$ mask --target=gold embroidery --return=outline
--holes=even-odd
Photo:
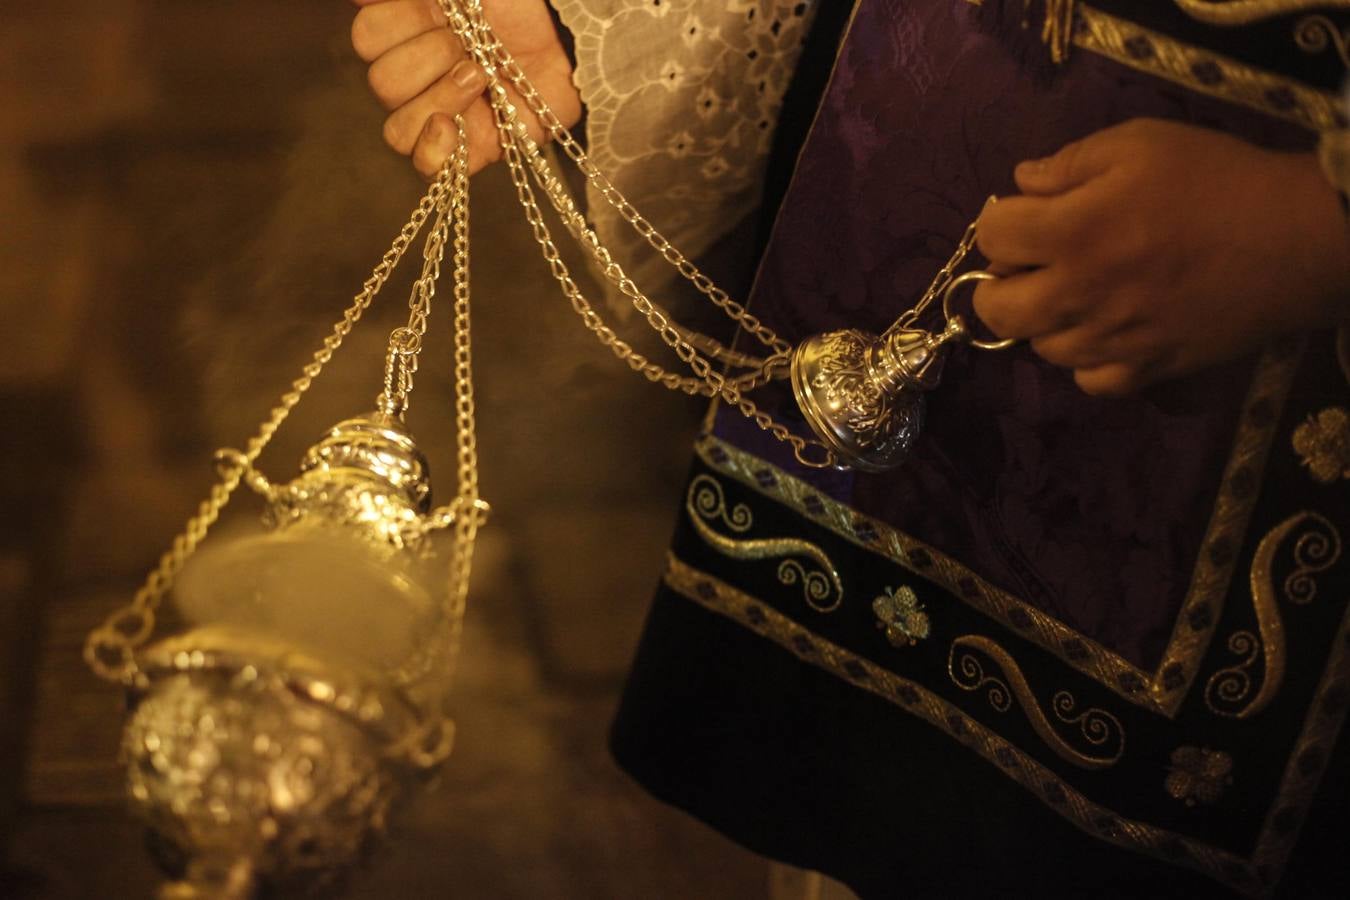
[[[1300,49],[1309,54],[1319,54],[1332,47],[1340,58],[1343,64],[1350,68],[1350,28],[1343,31],[1327,16],[1318,14],[1304,17],[1296,23],[1294,32],[1295,42]]]
[[[1307,523],[1315,526],[1297,537],[1292,552],[1294,568],[1282,584],[1284,596],[1288,602],[1302,605],[1312,601],[1318,592],[1314,576],[1329,569],[1340,558],[1341,544],[1339,533],[1331,522],[1319,514],[1305,511],[1288,518],[1263,536],[1254,554],[1250,572],[1250,589],[1260,635],[1259,639],[1249,631],[1236,631],[1228,640],[1228,650],[1244,659],[1213,673],[1206,683],[1205,703],[1213,713],[1227,717],[1246,718],[1259,712],[1269,704],[1282,685],[1286,663],[1285,628],[1276,602],[1273,567],[1276,556],[1290,534]],[[1264,649],[1264,667],[1261,685],[1255,696],[1244,705],[1252,690],[1249,670]]]
[[[1058,65],[1067,59],[1069,43],[1072,36],[1075,10],[1075,0],[1045,0],[1045,19],[1043,23],[1041,40],[1049,47],[1052,61]]]
[[[797,658],[887,702],[942,731],[990,763],[1058,815],[1087,834],[1111,844],[1191,868],[1254,898],[1265,893],[1257,866],[1268,866],[1277,875],[1288,849],[1261,843],[1252,862],[1187,836],[1124,817],[1088,798],[1030,755],[921,686],[821,638],[747,594],[693,568],[670,555],[664,581],[675,593],[768,639]],[[1323,741],[1334,738],[1344,714],[1318,719],[1318,724],[1329,726],[1306,731]],[[1312,792],[1295,798],[1305,809]],[[1318,770],[1310,780],[1315,788]]]
[[[815,666],[929,723],[991,763],[1065,820],[1100,840],[1193,869],[1252,897],[1269,896],[1285,864],[1322,777],[1350,706],[1350,610],[1343,616],[1322,676],[1250,860],[1166,829],[1118,816],[1113,810],[1096,803],[1020,749],[921,686],[821,638],[749,596],[669,555],[664,581],[673,591],[777,644],[803,662]]]
[[[1164,785],[1168,794],[1177,800],[1183,801],[1187,806],[1208,805],[1217,801],[1232,782],[1233,760],[1224,752],[1190,746],[1182,746],[1173,751],[1170,758],[1169,772]]]
[[[1293,553],[1295,568],[1285,580],[1283,585],[1286,597],[1290,602],[1301,605],[1309,604],[1315,597],[1317,592],[1316,580],[1311,576],[1327,571],[1339,560],[1342,548],[1340,535],[1333,523],[1318,513],[1301,513],[1294,521],[1312,520],[1324,531],[1310,531],[1300,536],[1295,545]]]
[[[1340,407],[1331,407],[1309,416],[1306,421],[1298,426],[1292,435],[1292,446],[1301,458],[1302,463],[1316,481],[1326,484],[1330,484],[1342,479],[1350,478],[1350,412]]]
[[[1213,25],[1230,26],[1244,25],[1313,8],[1350,7],[1350,0],[1173,0],[1179,8],[1194,19]]]
[[[892,645],[898,647],[910,646],[929,636],[931,628],[929,619],[912,588],[902,585],[899,589],[886,588],[885,593],[874,599],[872,609],[878,620],[877,626],[884,629],[885,636]]]
[[[1207,707],[1216,714],[1234,718],[1244,718],[1262,709],[1276,691],[1283,677],[1283,644],[1262,643],[1250,631],[1238,631],[1230,636],[1226,646],[1233,654],[1244,657],[1237,663],[1218,670],[1207,680],[1204,698]],[[1252,683],[1249,670],[1264,647],[1277,648],[1277,652],[1268,649],[1262,687],[1256,699],[1244,706],[1239,705],[1250,695]],[[1272,666],[1272,656],[1280,662],[1278,666]]]
[[[807,571],[801,563],[795,560],[784,560],[779,566],[777,573],[780,583],[790,586],[800,582],[803,586],[806,603],[819,612],[826,613],[837,609],[842,601],[843,589],[838,575],[823,552],[813,546],[802,542],[804,546],[800,546],[794,551],[809,554],[825,567],[825,571]],[[831,587],[834,587],[833,602],[828,602],[831,596]],[[810,550],[815,550],[819,555],[812,554]]]
[[[708,435],[696,443],[696,451],[706,464],[787,506],[838,535],[928,579],[1001,622],[1017,621],[1019,632],[1109,688],[1136,703],[1162,711],[1146,689],[1151,676],[1090,639],[982,579],[955,560],[879,520],[861,514],[816,491],[813,487],[755,456]],[[1138,685],[1134,691],[1128,691],[1124,685]],[[874,536],[864,541],[858,533]],[[1065,647],[1073,647],[1073,653],[1066,654]]]
[[[753,515],[746,504],[738,504],[728,512],[723,489],[720,483],[710,477],[701,475],[692,481],[688,494],[689,514],[694,518],[718,519],[735,532],[742,533],[750,529],[753,523]]]
[[[1350,691],[1350,611],[1346,611],[1333,641],[1332,649],[1297,743],[1288,760],[1270,812],[1259,837],[1253,861],[1278,872],[1287,860],[1332,754],[1349,708],[1346,698]]]
[[[1219,618],[1238,558],[1237,548],[1245,535],[1279,417],[1305,345],[1303,340],[1286,354],[1268,352],[1258,366],[1216,500],[1179,617],[1150,687],[1156,697],[1164,698],[1170,712],[1174,714],[1196,674]],[[1196,627],[1195,616],[1203,611],[1210,615],[1204,628]]]
[[[995,620],[1012,624],[1020,634],[1129,701],[1171,717],[1180,707],[1219,619],[1237,555],[1233,548],[1243,535],[1280,414],[1302,353],[1302,343],[1284,352],[1266,352],[1258,363],[1216,502],[1181,611],[1162,660],[1153,672],[1145,671],[1035,607],[985,581],[956,560],[877,519],[859,513],[760,458],[707,434],[697,442],[696,451],[705,463],[848,540],[930,580]]]
[[[711,476],[699,475],[691,481],[687,495],[686,508],[691,522],[701,538],[719,552],[737,560],[761,560],[787,556],[806,556],[819,565],[820,570],[809,570],[796,559],[783,559],[777,570],[778,581],[787,586],[802,584],[805,602],[819,613],[833,612],[842,602],[844,590],[838,573],[827,554],[814,544],[797,538],[781,538],[737,540],[718,533],[704,519],[719,520],[738,533],[746,532],[753,524],[752,512],[743,504],[739,504],[728,513],[722,486]]]
[[[1080,4],[1074,34],[1074,44],[1086,51],[1093,52],[1126,66],[1179,84],[1192,91],[1251,108],[1319,132],[1343,126],[1345,118],[1336,92],[1315,89],[1293,79],[1255,68],[1237,60],[1180,42],[1171,37]]]
[[[979,635],[966,635],[954,639],[949,653],[948,672],[953,682],[963,689],[974,691],[991,684],[988,696],[991,705],[1001,713],[1009,708],[1009,692],[1016,698],[1036,734],[1061,758],[1074,765],[1088,769],[1103,769],[1115,764],[1124,755],[1125,733],[1118,719],[1104,710],[1091,708],[1075,715],[1076,701],[1068,691],[1058,691],[1052,699],[1051,709],[1062,723],[1077,726],[1082,737],[1095,748],[1111,748],[1108,756],[1098,756],[1086,754],[1065,741],[1049,722],[1015,660],[998,643]],[[1007,681],[985,674],[979,659],[968,651],[972,648],[989,657],[1000,667]]]
[[[989,686],[986,698],[992,707],[999,712],[1007,712],[1011,707],[1012,693],[1007,683],[997,677],[986,674],[984,667],[979,658],[971,654],[963,655],[958,664],[956,657],[957,642],[954,642],[949,652],[948,665],[949,678],[963,690],[974,692]]]
[[[1275,599],[1271,570],[1275,556],[1285,537],[1303,520],[1301,514],[1280,524],[1263,536],[1254,554],[1249,575],[1250,591],[1261,639],[1244,630],[1231,635],[1228,642],[1229,651],[1247,657],[1235,665],[1215,671],[1206,684],[1205,701],[1211,712],[1228,717],[1244,718],[1257,713],[1267,705],[1282,684],[1285,666],[1285,644],[1283,623]],[[1256,697],[1244,706],[1240,706],[1250,693],[1251,681],[1248,670],[1262,648],[1265,655],[1262,683]]]

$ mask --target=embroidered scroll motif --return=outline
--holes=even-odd
[[[1243,658],[1235,664],[1219,669],[1206,682],[1205,703],[1213,713],[1227,717],[1243,718],[1257,712],[1267,704],[1282,682],[1284,645],[1282,639],[1264,644],[1252,632],[1244,630],[1233,633],[1226,642],[1230,652]],[[1255,699],[1244,705],[1252,690],[1252,679],[1249,671],[1265,646],[1267,650],[1267,659],[1260,691]]]
[[[844,592],[842,582],[835,566],[826,554],[815,544],[797,538],[735,539],[719,533],[709,522],[720,522],[739,535],[747,531],[753,526],[753,514],[745,504],[737,504],[728,511],[723,488],[717,480],[707,475],[699,475],[690,482],[685,506],[691,523],[701,538],[717,551],[737,560],[762,560],[783,557],[805,557],[814,562],[818,568],[809,568],[796,558],[783,559],[777,570],[778,581],[785,586],[801,585],[805,602],[819,613],[833,612],[841,604]]]
[[[1350,412],[1340,407],[1331,407],[1311,416],[1293,432],[1292,444],[1313,479],[1326,485],[1350,477]]]
[[[987,697],[992,707],[999,712],[1005,712],[1011,707],[1011,698],[1015,697],[1037,735],[1060,757],[1070,763],[1086,769],[1104,769],[1120,761],[1125,751],[1125,735],[1123,727],[1117,718],[1104,710],[1092,707],[1078,712],[1078,703],[1069,691],[1061,690],[1055,694],[1050,705],[1053,714],[1063,724],[1076,727],[1079,736],[1094,752],[1085,752],[1066,741],[1046,717],[1015,660],[997,643],[980,635],[965,635],[955,639],[949,652],[948,671],[953,682],[964,690],[975,691],[987,688]],[[983,663],[972,650],[986,655],[998,665],[1007,681],[985,672]]]
[[[1329,520],[1317,513],[1302,513],[1298,519],[1299,523],[1306,519],[1315,523],[1316,528],[1301,535],[1296,542],[1293,553],[1295,568],[1285,580],[1283,586],[1286,598],[1289,602],[1304,606],[1317,596],[1317,584],[1313,576],[1329,570],[1339,559],[1343,548],[1339,532]]]
[[[1296,23],[1294,33],[1295,42],[1303,52],[1315,55],[1325,52],[1329,47],[1333,48],[1345,66],[1350,67],[1350,29],[1340,30],[1333,21],[1323,14],[1305,16]]]
[[[1216,628],[1239,557],[1232,549],[1243,535],[1258,492],[1250,489],[1260,478],[1292,380],[1303,351],[1302,341],[1267,351],[1259,361],[1206,533],[1200,548],[1184,602],[1161,661],[1151,672],[1139,667],[1021,599],[998,588],[950,557],[879,519],[868,517],[759,457],[708,434],[696,444],[697,453],[708,466],[770,500],[788,506],[809,521],[930,580],[958,597],[960,601],[1016,628],[1020,634],[1131,703],[1174,717],[1200,673],[1200,663]]]
[[[878,619],[877,628],[883,628],[886,638],[893,646],[900,647],[911,646],[930,635],[930,621],[912,588],[903,585],[897,589],[886,588],[885,593],[875,598],[872,607]]]
[[[1184,746],[1172,751],[1169,771],[1164,786],[1169,795],[1189,806],[1208,805],[1217,801],[1232,782],[1233,760],[1228,754],[1206,748]]]
[[[1254,554],[1250,575],[1250,589],[1260,637],[1247,630],[1235,631],[1227,641],[1228,650],[1242,659],[1215,672],[1207,681],[1204,696],[1207,707],[1217,715],[1235,718],[1247,718],[1264,709],[1278,692],[1284,677],[1286,657],[1285,632],[1277,601],[1273,570],[1275,559],[1289,536],[1301,527],[1309,526],[1294,542],[1292,553],[1294,567],[1281,584],[1284,601],[1299,605],[1310,603],[1317,594],[1316,575],[1330,568],[1341,556],[1341,538],[1335,526],[1321,514],[1305,511],[1286,519],[1263,537]],[[1263,673],[1259,689],[1252,693],[1251,669],[1258,656],[1264,656]]]
[[[765,638],[800,660],[921,720],[996,767],[1054,814],[1100,840],[1200,872],[1250,897],[1266,896],[1284,868],[1328,764],[1350,707],[1350,613],[1342,618],[1323,677],[1312,700],[1273,800],[1275,815],[1268,817],[1249,855],[1239,855],[1181,833],[1128,817],[1092,799],[1015,744],[924,687],[823,638],[766,605],[761,599],[748,595],[670,556],[664,581],[676,594]],[[1178,768],[1188,770],[1188,754],[1183,754]]]
[[[718,519],[734,532],[743,533],[753,525],[753,514],[745,504],[738,504],[728,511],[722,486],[714,479],[705,475],[700,475],[691,483],[688,495],[688,507],[692,518]]]

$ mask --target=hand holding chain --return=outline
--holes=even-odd
[[[908,453],[921,427],[925,393],[937,384],[947,344],[962,343],[985,350],[1002,349],[1013,342],[976,341],[950,309],[952,294],[960,285],[997,277],[985,271],[954,276],[974,242],[974,223],[922,297],[879,338],[852,329],[809,338],[795,349],[719,288],[655,229],[590,160],[582,147],[557,118],[492,31],[478,0],[438,0],[449,26],[488,78],[487,99],[493,110],[501,148],[526,217],[555,279],[588,329],[621,360],[653,382],[688,393],[721,398],[774,437],[790,445],[797,461],[812,468],[841,467],[879,472],[897,465]],[[592,187],[674,269],[745,332],[772,352],[765,360],[749,358],[681,327],[631,281],[600,241],[525,126],[506,88],[509,83],[556,145],[573,161]],[[674,374],[647,359],[617,337],[583,295],[561,259],[536,199],[534,186],[543,192],[567,229],[596,262],[599,274],[623,293],[662,340],[691,371],[693,377]],[[745,393],[785,375],[792,379],[795,398],[817,438],[801,438],[765,412]],[[918,325],[936,298],[942,297],[945,326],[934,333]],[[750,371],[728,378],[715,368],[714,360]]]
[[[447,673],[454,670],[477,528],[484,523],[490,507],[478,497],[477,455],[470,344],[467,143],[462,141],[359,293],[244,450],[222,449],[215,456],[221,479],[130,602],[89,634],[83,650],[87,664],[100,677],[132,685],[146,685],[136,653],[154,633],[158,609],[180,574],[242,482],[266,499],[274,525],[296,517],[312,499],[300,482],[277,487],[254,467],[257,459],[359,321],[428,220],[433,221],[424,244],[422,272],[410,291],[408,324],[391,332],[386,356],[384,390],[376,400],[377,413],[342,422],[305,455],[305,473],[328,471],[359,457],[374,477],[407,494],[412,508],[385,528],[392,543],[413,548],[430,532],[449,528],[456,538],[450,550],[450,591],[437,616],[442,625],[390,679],[395,686],[415,683],[436,667]],[[435,509],[423,508],[425,466],[400,421],[409,401],[447,244],[452,247],[453,274],[454,380],[457,453],[457,494],[451,502]],[[446,723],[439,709],[430,709],[419,732],[399,751],[430,766],[449,752],[445,743]],[[377,445],[380,453],[362,452]]]
[[[470,332],[468,150],[464,121],[456,116],[457,147],[374,272],[244,449],[217,452],[218,482],[129,604],[90,632],[84,658],[96,674],[129,687],[134,703],[124,738],[131,796],[162,837],[189,857],[186,877],[164,896],[244,897],[263,883],[281,890],[318,884],[356,859],[358,848],[382,825],[398,784],[435,768],[449,754],[454,729],[428,676],[452,672],[459,645],[476,537],[489,509],[479,496]],[[956,273],[975,241],[972,224],[922,297],[879,337],[851,329],[812,337],[795,348],[729,296],[656,230],[592,162],[536,91],[492,31],[478,0],[437,0],[447,22],[488,78],[486,94],[513,187],[552,276],[587,329],[620,360],[653,383],[726,402],[791,449],[802,465],[878,471],[896,465],[908,452],[921,424],[925,393],[936,385],[948,346],[957,343],[995,351],[1013,342],[975,340],[950,305],[958,287],[995,276],[987,272]],[[363,602],[375,596],[352,585],[352,572],[418,620],[410,647],[395,643],[387,660],[356,636],[359,659],[296,628],[269,630],[269,602],[256,590],[193,598],[183,585],[177,600],[220,615],[148,648],[159,606],[185,567],[241,483],[265,498],[268,534],[245,545],[255,559],[321,558],[347,568],[324,583]],[[428,220],[421,272],[410,291],[408,323],[391,332],[376,411],[337,424],[305,454],[298,478],[277,486],[255,468],[258,458],[360,319]],[[684,328],[635,284],[599,239],[521,119],[512,90],[592,188],[684,279],[768,352],[760,359]],[[451,251],[456,488],[452,503],[432,509],[426,461],[403,426],[447,249]],[[669,372],[622,340],[587,299],[563,262],[538,200],[540,192],[607,282],[618,289],[689,372]],[[795,434],[746,395],[774,380],[787,378],[816,438]],[[454,535],[436,599],[409,577],[421,561],[435,557],[428,536],[443,529]],[[943,326],[932,332],[921,323],[940,298]],[[230,616],[252,602],[259,616],[240,625]],[[308,608],[285,596],[272,611]],[[269,564],[241,567],[266,580]],[[299,804],[288,779],[309,792]]]

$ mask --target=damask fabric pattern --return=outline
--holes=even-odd
[[[574,77],[586,110],[586,133],[593,161],[646,218],[686,256],[696,257],[758,206],[764,170],[780,108],[818,0],[550,0],[574,40],[577,67]],[[588,194],[588,214],[600,237],[645,291],[674,273],[593,189]]]
[[[729,408],[717,411],[700,446],[668,570],[655,602],[613,734],[616,759],[650,790],[765,854],[834,875],[867,897],[980,898],[1023,896],[1194,898],[1349,896],[1350,746],[1342,729],[1350,708],[1349,479],[1331,477],[1329,427],[1350,396],[1330,334],[1278,342],[1263,354],[1126,401],[1092,401],[1027,350],[952,356],[931,407],[926,437],[904,468],[881,476],[808,470]],[[790,340],[838,327],[884,328],[926,284],[989,193],[1010,193],[1012,165],[1126,118],[1160,116],[1227,131],[1272,148],[1307,149],[1338,116],[1334,79],[1289,36],[1280,46],[1195,25],[1169,0],[1078,2],[1068,61],[1049,77],[1031,76],[1018,49],[1019,23],[987,23],[967,0],[862,0],[788,191],[750,300],[753,312]],[[757,397],[783,421],[794,416],[790,395]]]

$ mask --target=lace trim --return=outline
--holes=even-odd
[[[687,256],[699,255],[759,204],[764,167],[783,98],[819,0],[550,0],[574,40],[577,64],[574,78],[587,111],[587,136],[591,158],[647,218]],[[589,196],[589,214],[598,233],[637,282],[649,290],[674,273],[599,197]]]

